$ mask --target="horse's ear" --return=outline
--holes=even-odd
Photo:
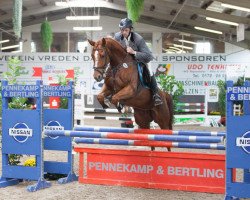
[[[105,47],[106,46],[106,42],[105,38],[102,38],[102,46]]]
[[[89,44],[92,46],[96,45],[95,44],[95,42],[91,40],[88,39]]]

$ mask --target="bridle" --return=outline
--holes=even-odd
[[[94,71],[96,71],[102,75],[103,78],[104,76],[104,74],[108,65],[109,65],[109,62],[108,55],[106,55],[107,53],[107,51],[105,47],[101,48],[95,49],[93,49],[93,51],[97,51],[99,52],[100,50],[104,50],[105,62],[103,66],[99,67],[97,67],[93,66]]]
[[[105,54],[108,54],[107,51],[106,47],[104,47],[102,48],[93,49],[93,51],[97,51],[104,50],[105,62],[103,66],[99,67],[97,67],[93,66],[94,71],[96,71],[101,74],[102,78],[107,77],[110,75],[105,75],[107,67],[109,64],[110,63],[109,56]],[[111,68],[112,76],[114,77],[116,73],[123,65],[129,54],[130,53],[126,53],[126,55],[119,64],[115,65],[117,66]]]

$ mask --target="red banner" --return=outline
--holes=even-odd
[[[33,72],[34,72],[32,76],[35,77],[42,77],[42,67],[33,67]]]
[[[166,152],[159,152],[124,150],[94,149],[82,148],[75,148],[75,152],[80,152],[80,157],[79,182],[86,183],[100,184],[119,185],[139,187],[191,191],[215,193],[225,193],[225,155],[209,154]],[[83,152],[87,152],[87,160],[84,161],[83,156]],[[83,173],[83,169],[87,169],[86,174]]]
[[[69,78],[74,79],[74,69],[70,69],[72,70],[66,70],[67,73],[66,78]]]

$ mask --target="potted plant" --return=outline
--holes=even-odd
[[[160,86],[160,87],[163,91],[168,93],[172,95],[174,110],[174,111],[176,114],[177,104],[179,102],[179,98],[182,94],[183,96],[184,90],[183,85],[175,79],[175,76],[167,75],[163,74],[159,74],[161,75],[157,76],[157,81],[159,82]]]
[[[219,109],[221,117],[220,123],[225,126],[226,124],[226,82],[222,80],[219,80],[217,83],[217,85],[219,89],[219,95],[218,99]]]
[[[128,16],[133,22],[137,22],[138,21],[142,11],[143,11],[144,7],[144,0],[127,0],[125,1],[127,10]]]
[[[14,58],[9,58],[8,63],[7,61],[8,71],[3,73],[3,78],[7,80],[8,80],[9,84],[16,84],[18,78],[21,74],[20,72],[22,68],[21,64],[21,60],[20,60],[16,57],[12,57]],[[8,105],[8,108],[11,109],[32,109],[31,105],[28,104],[28,98],[27,98],[15,97],[17,98],[12,98]],[[22,155],[16,154],[10,154],[9,157],[9,164],[14,165],[16,165],[20,163],[20,158],[21,160]],[[1,102],[2,104],[2,101]]]
[[[40,32],[42,41],[42,45],[43,49],[45,52],[49,52],[52,44],[53,42],[53,34],[50,22],[46,20],[41,24],[41,28]]]

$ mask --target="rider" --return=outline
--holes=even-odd
[[[147,46],[142,36],[135,32],[132,32],[133,27],[132,24],[132,20],[128,19],[129,18],[125,18],[121,20],[119,25],[120,31],[115,34],[114,39],[121,43],[121,45],[125,47],[126,48],[128,53],[134,55],[135,58],[137,62],[142,63],[143,63],[147,66],[149,65],[147,65],[152,59],[153,61],[153,57],[152,53]],[[163,103],[161,98],[159,94],[158,93],[158,89],[156,80],[153,73],[151,69],[149,69],[150,75],[151,76],[150,80],[150,88],[153,94],[154,104],[156,106],[160,105]]]

